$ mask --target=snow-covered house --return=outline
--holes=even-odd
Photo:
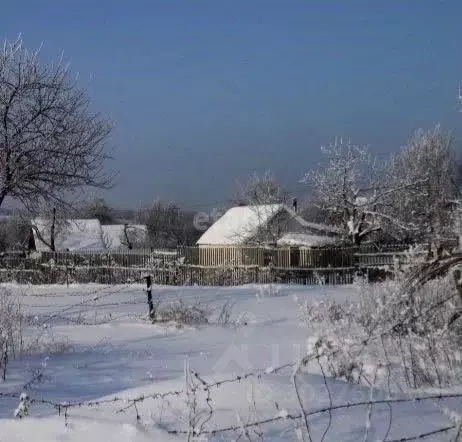
[[[250,246],[261,245],[277,245],[278,241],[286,234],[302,234],[323,237],[336,237],[339,233],[339,229],[331,226],[307,222],[291,208],[284,204],[270,204],[268,205],[244,206],[234,207],[230,209],[209,228],[197,241],[197,245],[201,247],[246,245]]]
[[[281,263],[285,266],[290,266],[290,257],[289,248],[299,248],[306,245],[309,239],[317,246],[325,239],[325,244],[331,243],[340,234],[337,228],[325,225],[307,222],[291,208],[284,204],[270,204],[269,205],[241,206],[231,208],[206,231],[197,242],[196,256],[191,258],[192,262],[203,265],[222,265],[228,263],[250,265],[266,265],[269,261]],[[278,246],[284,247],[284,250],[276,250]]]
[[[54,243],[56,251],[79,251],[84,250],[103,251],[105,248],[102,239],[100,222],[96,219],[68,219],[57,222],[55,226]],[[51,227],[49,219],[40,218],[36,218],[31,221],[34,244],[36,251],[50,251],[51,237]]]
[[[98,219],[69,219],[65,220],[58,220],[55,225],[54,244],[56,251],[91,251],[100,252],[111,250],[117,250],[133,248],[145,241],[147,232],[146,226],[142,225],[101,225]],[[51,250],[51,221],[44,218],[36,218],[31,221],[32,228],[33,248],[39,252]]]

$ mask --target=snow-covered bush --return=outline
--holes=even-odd
[[[180,300],[167,304],[157,310],[156,316],[156,320],[168,322],[172,321],[182,325],[199,325],[208,323],[211,314],[211,310],[208,305],[204,304],[198,302],[194,304],[187,304]]]
[[[409,387],[416,388],[426,385],[442,387],[450,384],[462,375],[462,368],[457,333],[453,330],[448,329],[448,323],[454,311],[457,298],[452,298],[456,291],[453,278],[449,275],[443,278],[437,278],[416,289],[409,287],[405,280],[399,278],[376,287],[367,288],[364,284],[360,291],[360,316],[359,321],[368,335],[380,334],[383,350],[389,360],[398,359],[403,372],[404,380]]]
[[[258,285],[256,291],[257,289],[256,298],[261,299],[269,297],[274,297],[278,295],[280,291],[280,287],[274,284],[260,284],[261,285]]]
[[[25,393],[21,393],[20,397],[20,401],[18,407],[15,409],[14,416],[19,418],[23,418],[27,416],[29,412],[29,398],[27,394]]]
[[[231,319],[232,311],[235,303],[228,300],[222,306],[217,316],[217,324],[222,326],[226,326],[230,324],[231,323]]]
[[[455,287],[453,279],[449,276],[433,280],[418,288],[409,288],[406,273],[396,274],[396,279],[373,285],[363,281],[356,282],[360,301],[340,303],[332,301],[322,301],[311,306],[307,303],[300,306],[299,317],[311,327],[316,334],[320,336],[319,341],[331,351],[325,352],[325,357],[329,371],[333,376],[357,381],[366,376],[365,367],[383,366],[388,368],[397,382],[411,388],[418,388],[424,386],[441,387],[450,385],[462,378],[462,361],[460,349],[460,336],[456,328],[449,328],[448,324],[456,308]]]
[[[315,302],[305,301],[299,308],[299,317],[302,321],[306,321],[308,324],[313,323],[335,322],[342,321],[349,318],[348,311],[351,309],[352,305],[347,303],[341,304],[332,300],[320,300],[322,301]]]

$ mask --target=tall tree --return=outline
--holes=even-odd
[[[270,170],[267,170],[261,175],[256,172],[253,172],[244,183],[237,183],[237,190],[236,195],[233,199],[234,202],[240,205],[261,205],[282,203],[287,202],[289,195],[277,182]]]
[[[430,131],[419,130],[411,137],[407,145],[392,158],[392,174],[395,186],[399,188],[401,183],[412,182],[416,184],[412,187],[402,188],[393,194],[393,216],[409,226],[408,233],[414,240],[440,243],[446,239],[454,237],[453,224],[453,210],[458,191],[457,186],[458,176],[457,165],[450,135],[443,131],[438,125]]]
[[[69,194],[83,187],[107,187],[111,182],[111,177],[104,169],[104,165],[109,156],[105,143],[111,128],[108,120],[90,110],[88,92],[78,86],[76,79],[72,78],[68,65],[63,63],[61,59],[54,63],[47,65],[40,63],[40,50],[28,51],[23,45],[21,38],[11,42],[6,41],[0,52],[0,207],[6,197],[10,197],[20,201],[26,206],[34,205],[39,200],[63,202]]]
[[[194,217],[194,213],[182,211],[179,207],[172,203],[165,204],[160,201],[156,201],[153,205],[139,220],[146,224],[147,228],[150,245],[154,247],[169,248],[181,245],[193,245],[200,235],[200,232],[195,228]]]
[[[326,214],[328,221],[338,226],[343,230],[345,238],[357,246],[371,236],[374,232],[389,231],[389,224],[397,225],[402,229],[407,228],[399,220],[390,215],[389,210],[390,198],[396,191],[411,188],[416,183],[407,179],[394,183],[390,180],[387,163],[381,163],[369,153],[367,147],[354,144],[350,141],[337,139],[329,145],[321,148],[325,160],[317,169],[311,170],[305,174],[303,181],[312,186],[314,193],[314,202],[322,212]]]

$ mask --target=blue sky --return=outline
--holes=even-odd
[[[462,136],[462,115],[457,108],[457,86],[462,77],[462,0],[303,0],[210,0],[121,1],[111,0],[2,0],[0,27],[4,37],[13,38],[21,32],[27,46],[35,47],[44,42],[43,57],[46,61],[62,51],[91,93],[93,108],[109,115],[115,123],[111,144],[115,149],[112,166],[119,170],[118,185],[106,195],[111,204],[121,207],[136,207],[140,201],[148,202],[157,196],[191,208],[217,204],[233,194],[236,179],[243,179],[253,170],[271,169],[281,182],[291,190],[300,191],[299,178],[319,161],[319,147],[337,135],[351,137],[354,141],[370,145],[371,150],[381,155],[399,148],[417,127],[429,128],[438,121],[457,136]]]

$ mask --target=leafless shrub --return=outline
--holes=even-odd
[[[227,300],[222,306],[217,318],[217,324],[223,326],[228,326],[231,322],[231,317],[233,308],[235,304],[235,303],[230,300]]]
[[[172,321],[182,325],[199,325],[208,323],[211,314],[211,310],[209,306],[199,302],[192,304],[185,304],[182,300],[178,300],[164,306],[164,307],[158,309],[156,316],[156,321],[168,322]]]
[[[299,318],[303,321],[309,324],[314,323],[334,322],[348,319],[350,311],[353,308],[354,304],[350,303],[341,304],[332,300],[324,300],[317,302],[313,302],[305,301],[299,308]]]
[[[280,291],[280,288],[275,284],[261,284],[257,286],[257,290],[256,297],[260,299],[270,297],[274,297],[278,295]]]
[[[2,371],[2,380],[6,379],[7,368],[10,358],[17,356],[23,352],[23,316],[21,312],[21,306],[18,300],[12,293],[1,287],[0,288],[0,368]]]

